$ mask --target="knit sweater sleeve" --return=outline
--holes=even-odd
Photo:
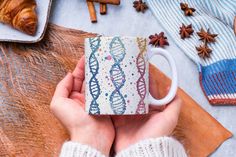
[[[117,154],[116,157],[168,157],[187,157],[187,155],[183,147],[179,142],[172,138],[168,137],[160,137],[162,138],[151,139],[147,139],[139,142],[131,146]],[[74,142],[65,142],[63,145],[61,152],[60,157],[106,157],[102,153],[95,149],[89,146]]]
[[[65,142],[62,147],[60,155],[60,157],[105,157],[105,155],[104,155],[100,152],[94,148],[90,147],[90,146],[74,142],[68,141],[70,142]]]
[[[176,140],[172,138],[168,137],[160,137],[162,138],[151,139],[147,139],[139,142],[118,153],[116,157],[187,157],[187,155],[185,151],[183,146]]]

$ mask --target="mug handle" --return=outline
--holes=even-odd
[[[159,106],[168,104],[171,100],[172,101],[176,94],[178,86],[177,81],[178,79],[177,74],[177,69],[174,60],[170,54],[169,53],[169,52],[163,49],[159,48],[152,48],[148,53],[148,60],[150,61],[151,58],[155,55],[160,55],[164,57],[168,62],[171,68],[172,76],[172,81],[169,93],[163,98],[159,100],[154,98],[151,94],[150,92],[149,94],[149,103],[152,105]]]

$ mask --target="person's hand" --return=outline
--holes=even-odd
[[[115,126],[116,132],[116,136],[114,144],[114,149],[116,153],[120,152],[121,150],[125,149],[131,145],[136,143],[142,140],[150,138],[156,138],[164,136],[170,136],[177,124],[178,118],[179,115],[182,102],[181,102],[180,98],[176,97],[170,104],[168,104],[164,111],[160,111],[160,109],[155,108],[151,107],[149,112],[150,113],[146,115],[124,116],[116,116],[112,118]]]
[[[68,131],[70,135],[72,141],[78,142],[89,145],[95,148],[100,151],[105,155],[108,156],[114,139],[115,133],[113,125],[111,120],[109,116],[92,116],[87,114],[84,110],[85,95],[84,94],[84,66],[85,62],[83,56],[78,63],[73,73],[68,73],[63,80],[61,80],[57,86],[53,97],[51,103],[50,107],[55,116],[58,118]]]

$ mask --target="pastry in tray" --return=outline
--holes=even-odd
[[[0,0],[0,22],[10,25],[14,28],[19,30],[25,33],[30,35],[34,35],[36,31],[37,28],[38,18],[35,10],[37,5],[35,0]]]

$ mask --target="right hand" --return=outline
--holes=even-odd
[[[180,112],[181,106],[182,103],[180,98],[176,97],[170,104],[168,104],[164,111],[160,112],[160,110],[152,108],[150,108],[150,113],[146,115],[124,116],[116,116],[112,118],[116,131],[116,136],[114,144],[114,148],[116,153],[120,152],[121,150],[125,149],[134,144],[142,140],[150,138],[156,138],[164,136],[170,136],[177,124],[178,118]]]

